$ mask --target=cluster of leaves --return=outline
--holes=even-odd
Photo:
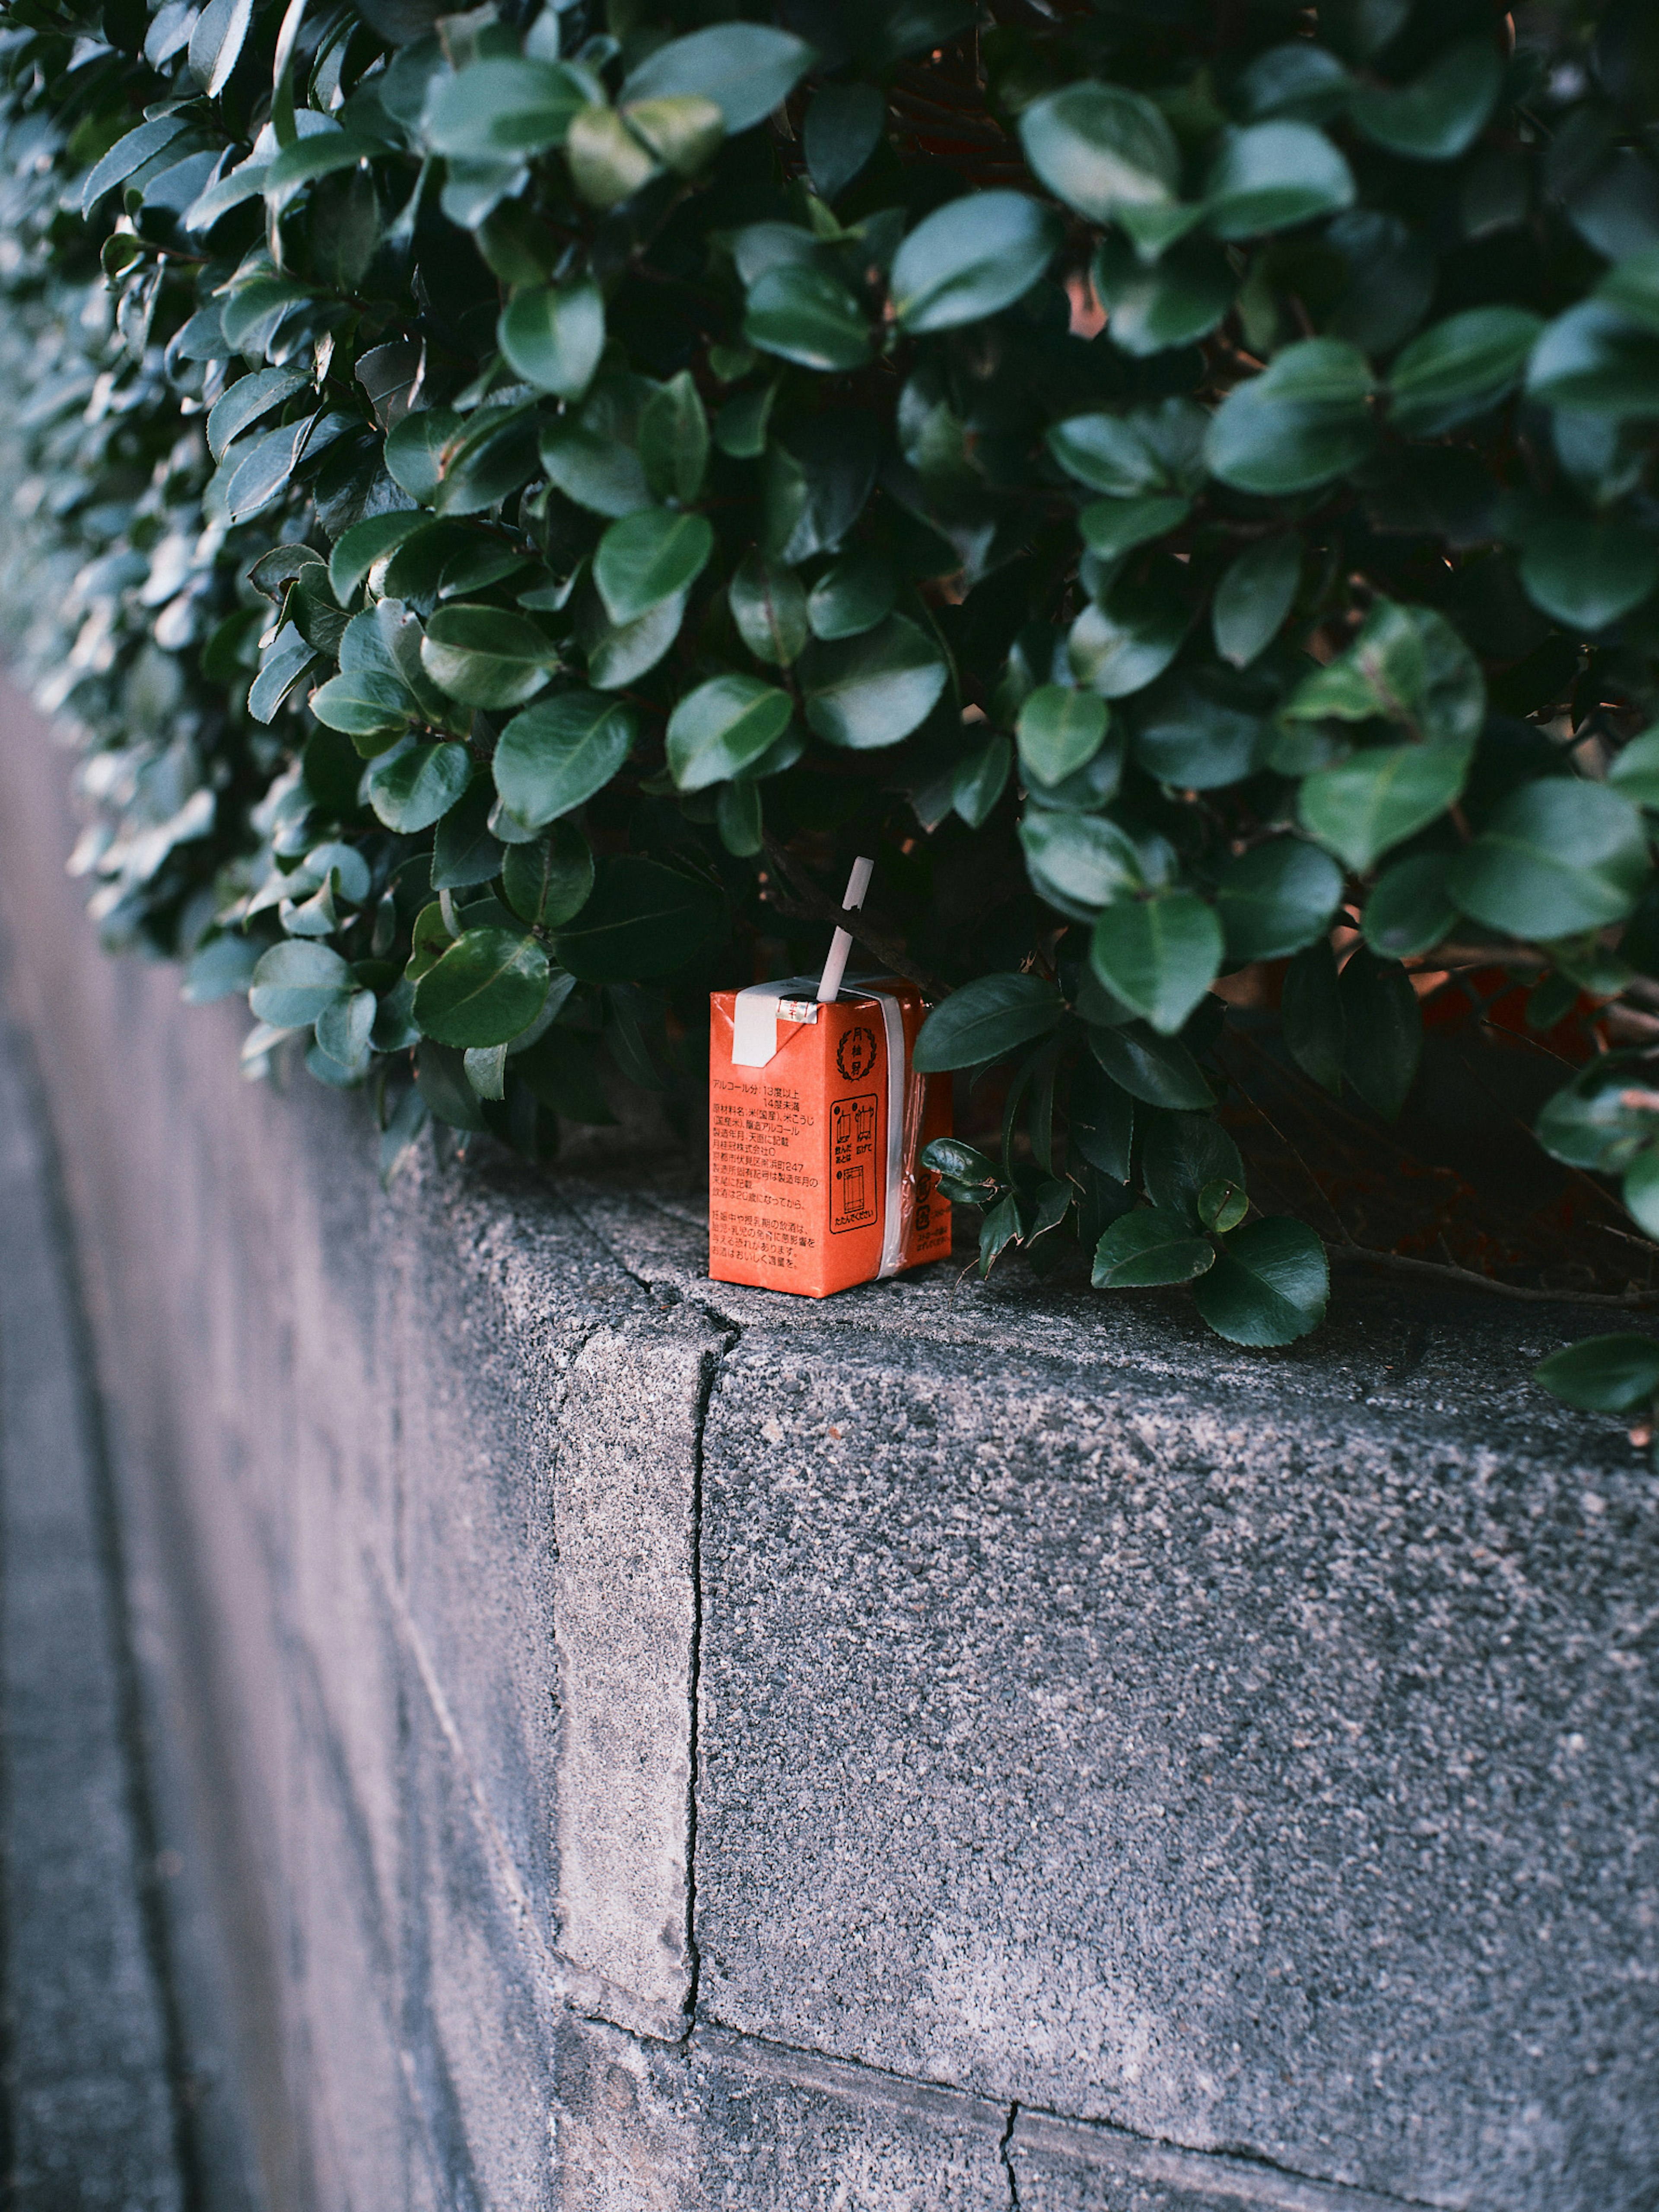
[[[1659,1236],[1659,1094],[1646,1070],[1659,978],[1659,21],[1646,0],[1322,0],[869,1],[501,0],[442,17],[428,0],[3,0],[9,207],[5,349],[28,406],[1,434],[33,545],[11,597],[54,702],[87,732],[88,869],[106,928],[190,955],[189,994],[248,992],[256,1069],[295,1038],[322,1080],[375,1088],[391,1160],[430,1115],[544,1153],[561,1119],[602,1120],[614,1076],[689,1102],[700,1079],[708,988],[806,963],[854,851],[878,856],[872,951],[948,993],[921,1041],[925,1067],[999,1071],[1003,1150],[937,1150],[951,1194],[985,1206],[981,1260],[1081,1237],[1103,1287],[1188,1282],[1211,1326],[1243,1344],[1288,1342],[1324,1310],[1326,1255],[1314,1228],[1251,1201],[1218,1043],[1238,1018],[1277,1006],[1267,1050],[1360,1114],[1398,1115],[1418,1073],[1420,978],[1480,958],[1537,976],[1538,1027],[1613,1010],[1620,1037],[1547,1107],[1538,1135],[1558,1160],[1621,1182],[1634,1220]]]

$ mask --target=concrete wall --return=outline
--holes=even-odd
[[[171,973],[102,959],[61,876],[63,766],[15,702],[1,729],[0,908],[68,1161],[161,1703],[179,1716],[179,1820],[229,1947],[227,2048],[255,2129],[266,2202],[276,2208],[1039,2208],[1039,2212],[1357,2212],[1400,2202],[1494,2212],[1650,2212],[1659,2198],[1658,1484],[1613,1425],[1566,1413],[1527,1377],[1584,1316],[1348,1289],[1322,1335],[1282,1354],[1241,1355],[1200,1332],[1182,1302],[963,1283],[942,1268],[814,1305],[707,1283],[696,1203],[672,1159],[531,1175],[494,1156],[442,1166],[429,1151],[381,1193],[364,1108],[301,1079],[286,1096],[238,1080],[238,1012],[181,1008]]]

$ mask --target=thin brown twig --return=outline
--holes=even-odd
[[[1499,1281],[1452,1263],[1423,1261],[1357,1244],[1339,1245],[1327,1243],[1326,1250],[1331,1261],[1373,1267],[1387,1272],[1408,1274],[1528,1303],[1575,1304],[1629,1310],[1659,1304],[1659,1289],[1625,1293],[1598,1293],[1528,1287]]]
[[[796,917],[817,920],[844,928],[884,966],[916,984],[928,997],[937,1000],[948,996],[951,987],[914,963],[901,943],[872,923],[862,910],[844,909],[834,897],[823,890],[807,872],[799,858],[769,836],[763,836],[764,854],[793,897]],[[781,912],[790,913],[790,908],[778,901]]]

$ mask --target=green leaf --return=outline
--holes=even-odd
[[[228,386],[210,411],[205,430],[209,449],[216,461],[220,460],[233,441],[252,424],[312,384],[311,376],[304,370],[286,367],[264,369],[243,376]]]
[[[550,672],[559,665],[558,651],[535,623],[522,615],[483,605],[460,604],[441,606],[431,617],[420,648],[422,668],[444,693],[468,706],[489,708],[519,705],[545,687]]]
[[[587,107],[572,119],[563,149],[576,191],[588,204],[604,210],[622,205],[662,173],[663,166],[653,153],[629,128],[622,115],[602,105]]]
[[[684,592],[704,568],[714,549],[714,531],[702,515],[651,507],[614,522],[602,537],[594,560],[593,578],[611,622],[619,625],[634,623],[665,601]]]
[[[1131,499],[1166,489],[1171,481],[1167,462],[1143,434],[1143,422],[1136,416],[1098,412],[1073,416],[1050,427],[1045,442],[1062,468],[1085,483],[1115,498]]]
[[[991,817],[1006,786],[1013,759],[1013,747],[1006,737],[994,735],[963,756],[957,766],[952,787],[952,805],[970,828],[978,829]]]
[[[407,415],[388,432],[383,449],[386,470],[398,487],[424,507],[430,504],[441,482],[443,453],[465,428],[465,418],[448,408],[431,408]]]
[[[605,305],[599,287],[589,278],[562,285],[546,284],[517,290],[500,314],[497,341],[514,373],[538,389],[570,401],[585,395],[599,362],[605,340]]]
[[[329,580],[340,606],[346,607],[375,563],[394,550],[428,522],[424,510],[415,508],[371,517],[346,529],[335,545],[329,563]]]
[[[1136,1107],[1131,1095],[1110,1078],[1092,1057],[1083,1057],[1073,1070],[1067,1109],[1070,1141],[1087,1163],[1119,1183],[1127,1183],[1130,1178]]]
[[[474,1132],[482,1131],[487,1127],[477,1095],[466,1078],[462,1054],[422,1037],[416,1054],[416,1084],[418,1094],[434,1117],[449,1126]]]
[[[1532,602],[1571,629],[1595,632],[1609,626],[1646,599],[1659,583],[1659,544],[1651,531],[1633,521],[1613,517],[1559,519],[1532,531],[1522,548],[1518,566],[1522,580]]]
[[[1364,1102],[1386,1120],[1396,1119],[1413,1082],[1421,1051],[1422,1029],[1420,1009],[1410,977],[1397,962],[1379,960],[1367,947],[1356,950],[1341,971],[1340,987],[1346,1030],[1345,1073]]]
[[[1206,185],[1205,213],[1209,228],[1219,239],[1234,240],[1288,228],[1352,206],[1356,198],[1355,184],[1346,161],[1323,134],[1309,123],[1277,120],[1225,132]]]
[[[1369,367],[1357,349],[1337,338],[1312,338],[1286,346],[1258,376],[1232,389],[1214,416],[1206,443],[1206,459],[1214,475],[1239,489],[1274,496],[1316,488],[1356,465],[1370,452],[1375,431],[1367,403],[1372,383]]]
[[[899,328],[912,335],[957,327],[995,313],[1018,300],[1042,277],[1064,236],[1060,222],[1053,211],[1023,193],[987,190],[947,203],[926,216],[902,243],[892,264],[889,288]]]
[[[1601,1054],[1566,1085],[1548,1097],[1536,1116],[1535,1133],[1546,1152],[1568,1164],[1607,1174],[1620,1174],[1653,1139],[1659,1122],[1648,1103],[1650,1072],[1635,1052],[1613,1050]]]
[[[488,927],[466,930],[416,985],[414,1016],[424,1034],[455,1048],[482,1048],[506,1042],[531,1025],[547,995],[550,975],[547,956],[535,939],[502,927]]]
[[[82,192],[81,209],[83,218],[89,220],[97,204],[108,192],[136,173],[189,129],[185,118],[174,113],[143,121],[119,138],[96,163],[87,178]]]
[[[699,94],[686,94],[627,103],[620,112],[628,130],[650,149],[656,158],[683,178],[693,179],[708,166],[726,135],[725,119],[718,104]]]
[[[1304,546],[1299,533],[1283,532],[1250,546],[1231,562],[1217,587],[1212,611],[1212,633],[1218,653],[1237,669],[1250,666],[1278,634],[1293,605],[1301,577]]]
[[[546,837],[508,848],[502,866],[502,887],[511,908],[525,921],[556,931],[579,915],[592,891],[596,874],[592,853],[580,832],[568,820],[560,820]]]
[[[1480,736],[1486,720],[1486,692],[1480,665],[1455,629],[1437,611],[1377,599],[1349,651],[1304,678],[1282,711],[1283,719],[1367,720],[1381,715],[1437,744],[1468,748]]]
[[[1106,987],[1162,1035],[1170,1036],[1179,1030],[1214,980],[1223,957],[1223,930],[1213,909],[1193,892],[1179,890],[1142,900],[1124,900],[1108,906],[1096,921],[1091,951],[1094,969]]]
[[[565,417],[542,428],[540,451],[543,465],[555,488],[579,505],[609,518],[621,518],[653,505],[652,496],[638,452],[617,439]]]
[[[471,762],[465,746],[455,743],[419,744],[406,743],[380,757],[370,774],[367,792],[376,816],[389,829],[408,836],[434,824],[463,793],[471,778]]]
[[[343,732],[356,740],[380,740],[379,744],[356,745],[366,758],[386,750],[420,714],[416,704],[399,681],[385,676],[366,672],[337,676],[326,682],[312,694],[309,702],[312,713],[327,727]]]
[[[1456,921],[1456,906],[1449,888],[1452,858],[1449,854],[1427,854],[1396,861],[1380,876],[1365,905],[1362,919],[1366,942],[1382,957],[1398,959],[1426,951],[1449,936]]]
[[[1155,496],[1130,500],[1103,500],[1088,505],[1079,518],[1081,534],[1091,551],[1103,561],[1115,561],[1142,544],[1155,541],[1179,526],[1191,513],[1191,501],[1179,497]]]
[[[1139,855],[1132,839],[1116,823],[1099,815],[1055,811],[1037,805],[1027,808],[1018,833],[1035,889],[1075,919],[1091,919],[1096,909],[1143,887]]]
[[[1365,749],[1342,763],[1310,774],[1302,782],[1298,805],[1302,825],[1357,873],[1366,872],[1380,855],[1435,820],[1461,796],[1468,768],[1468,750],[1462,745],[1408,744]]]
[[[1462,910],[1478,921],[1528,942],[1548,941],[1618,921],[1632,909],[1651,872],[1647,839],[1639,811],[1618,793],[1601,785],[1553,776],[1524,785],[1498,802],[1481,832],[1453,864],[1449,885]]]
[[[1226,861],[1216,884],[1216,906],[1224,931],[1227,958],[1234,963],[1279,958],[1298,952],[1328,930],[1342,895],[1342,872],[1325,854],[1294,838],[1280,838]]]
[[[1003,1058],[1020,1046],[1048,1035],[1058,1025],[1066,1009],[1057,988],[1040,977],[1027,974],[998,973],[978,977],[950,994],[927,1017],[918,1036],[912,1063],[918,1073],[932,1073],[975,1066]]]
[[[684,593],[667,599],[630,623],[604,628],[586,639],[586,673],[591,684],[599,690],[622,690],[660,662],[678,637],[686,609]],[[604,608],[596,601],[595,609],[602,619]]]
[[[1206,1324],[1229,1341],[1252,1348],[1286,1345],[1310,1333],[1323,1320],[1329,1293],[1328,1267],[1322,1242],[1307,1224],[1287,1217],[1274,1217],[1251,1222],[1226,1238],[1218,1263],[1194,1285],[1194,1298]]]
[[[1091,1283],[1097,1289],[1147,1287],[1190,1282],[1213,1267],[1217,1256],[1212,1244],[1178,1216],[1152,1206],[1127,1212],[1109,1226],[1099,1239],[1092,1265]]]
[[[1050,684],[1040,687],[1028,696],[1019,712],[1017,732],[1020,758],[1025,772],[1042,784],[1054,785],[1092,759],[1105,741],[1109,719],[1109,708],[1098,695]]]
[[[477,769],[466,792],[439,822],[434,842],[431,882],[434,890],[465,890],[489,882],[499,873],[506,850],[490,829],[490,817],[495,798],[487,770]]]
[[[1363,88],[1356,92],[1350,108],[1355,124],[1376,143],[1411,160],[1448,162],[1465,152],[1482,130],[1495,105],[1503,83],[1504,66],[1489,36],[1465,40],[1444,50],[1410,83],[1399,87]]]
[[[535,828],[572,811],[609,784],[626,761],[637,736],[634,710],[594,691],[570,690],[538,702],[514,716],[501,732],[493,759],[495,786],[504,805],[520,822]]]
[[[1659,416],[1659,333],[1635,325],[1608,303],[1594,300],[1581,302],[1548,325],[1533,350],[1527,374],[1527,395],[1550,406],[1614,419],[1650,420]]]
[[[720,925],[726,903],[717,886],[654,860],[630,854],[606,860],[600,868],[595,887],[574,924],[556,934],[553,948],[562,964],[581,981],[610,982],[645,979],[671,973],[695,957]]]
[[[252,19],[253,0],[210,0],[195,22],[188,45],[189,67],[210,99],[216,99],[227,86],[245,45]]]
[[[893,614],[874,629],[858,636],[834,642],[813,641],[802,654],[799,665],[806,719],[812,730],[829,743],[848,749],[866,750],[896,744],[924,721],[944,690],[950,673],[942,652],[933,640],[906,617]]]
[[[687,505],[696,500],[702,487],[710,443],[708,416],[690,373],[682,370],[650,398],[641,414],[639,452],[647,481],[659,497]]]
[[[422,119],[422,134],[431,150],[452,158],[477,161],[533,155],[563,143],[574,118],[590,104],[590,93],[578,75],[559,64],[503,55],[479,60],[453,76],[435,78]]]
[[[893,611],[898,584],[892,565],[884,556],[867,547],[854,545],[826,570],[813,586],[807,599],[807,619],[813,635],[827,641],[858,635],[872,629]]]
[[[1633,804],[1652,810],[1659,810],[1659,725],[1656,725],[1629,740],[1611,763],[1606,778],[1609,785]]]
[[[1622,1182],[1620,1194],[1624,1205],[1638,1225],[1650,1237],[1659,1238],[1659,1149],[1650,1146],[1638,1155],[1626,1170]]]
[[[1220,247],[1205,241],[1183,242],[1148,267],[1127,241],[1108,235],[1097,249],[1092,274],[1096,293],[1108,315],[1111,342],[1122,351],[1139,359],[1201,340],[1217,327],[1231,307],[1238,289],[1238,278]]]
[[[456,440],[444,453],[441,476],[431,500],[436,514],[455,517],[480,514],[496,505],[526,485],[535,473],[538,457],[538,422],[533,410],[528,406],[485,408],[472,417],[464,437]]]
[[[1209,1112],[1171,1113],[1154,1110],[1139,1116],[1142,1132],[1141,1167],[1146,1194],[1155,1206],[1184,1219],[1191,1230],[1201,1225],[1200,1194],[1218,1183],[1242,1192],[1245,1173],[1237,1145]]]
[[[1659,1341],[1632,1332],[1589,1337],[1548,1357],[1534,1370],[1535,1379],[1569,1405],[1582,1410],[1626,1416],[1646,1412],[1659,1395]]]
[[[787,728],[793,709],[789,695],[748,674],[729,674],[705,682],[679,701],[670,718],[666,733],[666,759],[678,787],[693,792],[738,775],[758,760]]]
[[[623,103],[696,94],[709,100],[720,108],[727,133],[736,134],[760,123],[784,101],[816,59],[813,47],[791,34],[760,23],[727,22],[701,30],[658,46],[625,80],[619,99]]]
[[[255,967],[249,994],[250,1008],[257,1018],[278,1028],[298,1028],[313,1024],[328,1008],[349,998],[353,988],[349,968],[341,956],[320,943],[288,939],[264,953]]]
[[[1489,409],[1518,385],[1544,323],[1541,318],[1521,307],[1492,306],[1467,310],[1433,325],[1402,349],[1390,372],[1391,418],[1395,427],[1411,436],[1434,436]]]
[[[809,173],[820,197],[830,204],[864,167],[882,138],[887,105],[878,87],[865,82],[830,83],[820,86],[807,109],[802,142]]]
[[[735,571],[728,586],[728,602],[743,641],[756,658],[773,666],[787,666],[800,654],[808,636],[808,608],[806,594],[794,571],[751,551]]]
[[[1323,121],[1345,106],[1353,80],[1335,56],[1309,40],[1298,39],[1260,52],[1234,82],[1230,102],[1247,120],[1256,121],[1288,114],[1304,120]]]
[[[1025,106],[1019,117],[1019,136],[1028,165],[1041,182],[1066,204],[1093,222],[1133,221],[1144,211],[1163,212],[1176,199],[1182,161],[1178,142],[1161,111],[1145,97],[1119,86],[1080,81]]]
[[[1073,623],[1067,638],[1067,663],[1078,680],[1109,699],[1131,696],[1148,687],[1170,664],[1183,641],[1190,619],[1188,607],[1173,589],[1157,579],[1144,584],[1117,584],[1105,606],[1090,604]]]
[[[1134,752],[1140,765],[1155,778],[1178,789],[1209,790],[1242,781],[1257,765],[1266,727],[1256,692],[1244,690],[1223,671],[1200,668],[1170,678],[1144,705],[1134,737]]]
[[[1327,939],[1311,944],[1291,961],[1285,975],[1281,995],[1281,1019],[1285,1044],[1293,1061],[1312,1079],[1338,1098],[1341,1094],[1346,1049],[1346,1018],[1334,950]]]
[[[263,191],[273,212],[283,213],[307,186],[336,173],[385,155],[390,150],[385,142],[346,130],[336,130],[303,138],[282,149],[264,174]]]
[[[813,369],[842,373],[867,365],[871,351],[871,330],[864,312],[845,284],[830,270],[810,264],[788,262],[769,268],[749,291],[743,328],[746,342],[759,349]]]
[[[1160,1036],[1143,1023],[1135,1022],[1109,1029],[1091,1024],[1087,1034],[1091,1052],[1107,1075],[1133,1098],[1145,1103],[1175,1110],[1209,1110],[1216,1102],[1191,1052],[1176,1039]]]

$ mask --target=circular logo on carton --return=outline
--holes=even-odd
[[[872,1030],[862,1024],[848,1030],[839,1041],[836,1049],[837,1065],[843,1078],[850,1081],[858,1081],[869,1073],[876,1059],[876,1042]]]

